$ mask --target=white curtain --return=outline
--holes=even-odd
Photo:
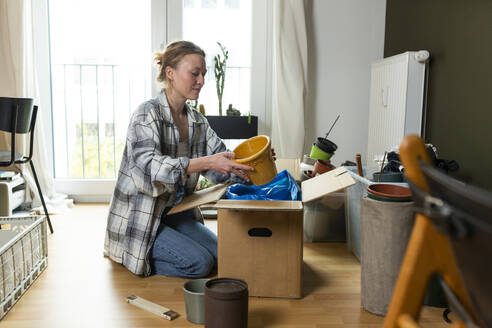
[[[36,47],[34,46],[33,29],[42,27],[35,27],[33,23],[33,1],[39,0],[0,0],[0,97],[14,97],[33,98],[35,104],[39,106],[40,102],[38,86],[38,78],[36,70]],[[54,207],[62,211],[65,207],[64,195],[59,195],[55,193],[51,171],[48,165],[48,154],[46,150],[47,143],[42,122],[45,115],[50,115],[50,109],[39,107],[37,115],[34,136],[34,149],[32,159],[44,197],[51,212]],[[28,165],[17,165],[13,169],[22,172],[29,190],[28,195],[28,201],[33,196],[33,207],[41,205],[33,176]],[[16,139],[16,151],[26,151],[30,142],[27,138]],[[9,149],[10,143],[10,135],[3,133],[0,137],[0,149]]]
[[[307,42],[304,5],[304,0],[274,0],[273,11],[273,44],[272,85],[272,145],[275,149],[278,157],[287,158],[302,158],[305,134],[304,125],[305,98],[307,82]]]

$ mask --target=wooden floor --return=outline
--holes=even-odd
[[[76,206],[68,214],[52,216],[55,233],[49,236],[49,264],[45,271],[0,323],[1,328],[14,327],[51,327],[198,327],[186,320],[182,286],[186,280],[161,276],[143,278],[135,276],[121,266],[103,257],[102,252],[108,204],[85,204]],[[259,298],[249,298],[249,327],[321,328],[338,327],[381,327],[384,318],[364,312],[360,306],[360,264],[343,243],[306,243],[304,247],[304,298],[299,300]],[[125,298],[132,293],[175,310],[182,316],[171,322],[125,303]],[[447,327],[442,318],[442,309],[424,308],[420,324],[425,327]],[[213,220],[208,225],[215,225]]]

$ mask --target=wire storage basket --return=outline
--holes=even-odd
[[[46,220],[46,216],[28,216],[24,217],[0,217],[0,321],[32,284],[47,266],[48,262],[47,231]]]

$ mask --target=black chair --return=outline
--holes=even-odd
[[[25,164],[29,162],[37,188],[45,213],[51,234],[53,232],[52,224],[49,217],[48,212],[31,157],[32,158],[34,130],[38,107],[33,105],[33,99],[27,98],[12,98],[0,97],[0,130],[11,133],[11,149],[6,151],[0,151],[0,167],[7,167],[16,164]],[[30,139],[29,154],[27,157],[23,154],[15,152],[15,140],[16,134],[26,134],[30,132]]]

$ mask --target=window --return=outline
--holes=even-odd
[[[130,116],[140,103],[156,95],[160,88],[155,82],[155,72],[152,68],[152,53],[156,50],[162,50],[171,41],[185,39],[195,42],[206,51],[208,71],[205,85],[198,102],[205,104],[208,115],[218,114],[218,105],[213,68],[213,57],[221,50],[216,42],[221,42],[229,50],[229,56],[223,102],[223,115],[230,103],[244,115],[250,114],[259,116],[259,133],[268,133],[269,117],[268,113],[269,93],[269,38],[271,2],[262,0],[57,0],[47,0],[34,3],[41,13],[38,18],[39,26],[49,26],[50,35],[41,28],[35,32],[42,34],[36,46],[44,53],[37,66],[42,80],[52,82],[40,84],[44,108],[52,108],[52,116],[45,115],[42,121],[46,131],[52,132],[53,148],[53,167],[56,191],[67,193],[82,201],[95,201],[108,200],[113,190],[115,178],[118,171]]]
[[[51,57],[52,77],[52,100],[55,178],[115,178],[123,149],[129,117],[138,105],[151,96],[151,88],[150,1],[114,0],[50,0]],[[106,130],[108,126],[112,127],[111,131]]]
[[[222,110],[224,116],[227,108],[230,103],[244,115],[251,111],[250,104],[251,62],[252,0],[220,0],[214,1],[206,0],[185,2],[183,12],[183,39],[192,41],[202,47],[207,56],[206,61],[208,71],[204,88],[202,89],[198,103],[205,105],[207,115],[218,115],[219,111],[214,72],[214,55],[219,54],[223,57],[218,44],[219,41],[229,52],[227,63]]]

